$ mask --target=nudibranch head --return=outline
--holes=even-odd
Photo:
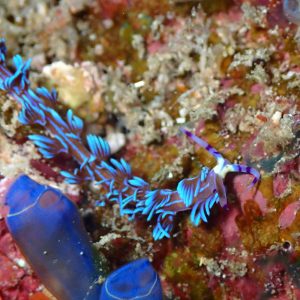
[[[201,147],[208,151],[212,156],[216,159],[217,163],[215,167],[211,170],[221,179],[224,180],[226,176],[229,172],[238,172],[247,173],[253,176],[254,178],[250,186],[252,186],[259,181],[260,177],[260,173],[255,169],[251,167],[243,165],[237,164],[232,164],[221,155],[216,149],[211,146],[206,142],[200,138],[196,136],[187,130],[181,127],[181,131],[187,135],[187,136]]]
[[[240,172],[249,174],[253,176],[253,179],[250,185],[250,188],[259,181],[260,177],[260,173],[255,169],[251,167],[243,165],[237,164],[232,164],[226,159],[214,148],[205,141],[183,128],[180,130],[201,147],[208,151],[216,160],[216,164],[214,168],[209,171],[206,177],[203,181],[207,187],[205,192],[201,195],[203,200],[200,199],[193,207],[191,217],[193,223],[197,225],[200,223],[200,219],[206,222],[207,220],[204,211],[205,211],[204,206],[206,209],[207,214],[209,214],[209,210],[211,206],[215,203],[219,202],[223,208],[227,203],[226,189],[224,184],[224,180],[226,176],[229,172]],[[201,209],[199,214],[199,206]],[[192,202],[190,200],[190,205]]]

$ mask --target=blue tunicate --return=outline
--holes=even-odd
[[[7,218],[7,223],[10,231],[14,239],[25,257],[45,286],[57,299],[70,300],[81,300],[85,299],[94,300],[98,300],[100,292],[101,286],[96,283],[99,275],[106,276],[99,271],[96,265],[90,240],[84,226],[77,208],[70,200],[59,191],[51,187],[42,185],[32,180],[27,175],[21,175],[11,186],[6,196],[6,202],[10,209]]]
[[[283,10],[285,15],[289,21],[295,24],[300,24],[300,1],[298,0],[284,0],[283,3]]]
[[[156,272],[150,263],[148,259],[139,259],[128,264],[122,267],[111,274],[110,275],[103,284],[100,300],[132,300],[136,299],[147,300],[162,300],[162,290],[160,280]]]
[[[102,285],[98,283],[98,279],[106,276],[105,259],[99,257],[95,258],[90,241],[77,208],[70,200],[59,191],[51,187],[39,184],[25,175],[21,175],[11,186],[6,195],[6,203],[9,207],[9,213],[6,220],[10,231],[18,246],[28,262],[46,287],[58,300],[101,300],[118,299],[127,300],[131,299],[162,300],[162,291],[159,276],[147,259],[139,259],[122,267],[111,274]]]

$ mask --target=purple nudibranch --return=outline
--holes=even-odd
[[[19,116],[19,121],[24,125],[31,125],[38,124],[44,128],[45,134],[32,134],[27,137],[37,146],[39,151],[45,159],[50,159],[62,153],[66,153],[78,163],[77,167],[73,170],[60,172],[69,184],[81,184],[85,182],[91,182],[102,187],[104,197],[106,201],[101,201],[98,205],[103,205],[107,202],[117,202],[121,215],[126,215],[131,219],[139,218],[143,215],[149,223],[155,218],[155,225],[153,229],[153,240],[158,240],[171,237],[175,219],[178,214],[185,211],[190,211],[190,220],[196,227],[202,222],[208,222],[208,218],[214,205],[218,203],[223,207],[227,204],[226,190],[224,179],[229,172],[240,172],[250,174],[254,176],[250,188],[259,181],[260,175],[258,171],[250,166],[231,163],[226,159],[214,148],[205,141],[183,128],[181,130],[191,140],[209,152],[216,160],[216,165],[211,169],[203,167],[195,177],[183,179],[179,181],[175,190],[163,188],[153,189],[150,183],[133,173],[131,166],[124,158],[117,159],[109,158],[111,154],[109,144],[102,137],[91,134],[85,136],[83,132],[84,122],[69,109],[65,117],[60,115],[56,110],[57,104],[57,93],[54,88],[50,91],[43,86],[31,90],[29,76],[30,60],[24,62],[20,55],[15,55],[13,59],[15,66],[15,71],[11,72],[6,64],[6,49],[5,40],[0,38],[0,89],[12,96],[22,106]]]
[[[68,198],[59,191],[51,187],[39,184],[25,175],[21,175],[10,187],[6,195],[6,203],[9,207],[9,213],[6,220],[9,229],[14,239],[27,260],[48,290],[59,300],[93,300],[128,299],[162,300],[162,291],[159,277],[147,259],[141,259],[130,263],[111,274],[103,284],[98,283],[98,277],[105,278],[105,265],[103,261],[97,264],[89,237],[85,229],[77,208]]]

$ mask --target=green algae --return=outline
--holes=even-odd
[[[187,249],[187,251],[173,253],[165,258],[163,276],[167,276],[168,280],[172,282],[180,292],[178,293],[187,298],[181,298],[183,299],[208,299],[206,300],[214,299],[212,292],[207,286],[207,277],[204,272],[201,272],[198,266],[190,260],[190,253]]]

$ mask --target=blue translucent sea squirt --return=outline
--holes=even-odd
[[[77,208],[68,198],[59,191],[51,187],[39,184],[25,175],[22,175],[13,182],[6,195],[6,202],[9,207],[9,213],[6,220],[10,231],[16,243],[35,272],[49,291],[59,300],[93,300],[128,299],[162,300],[162,290],[159,277],[148,260],[144,258],[132,262],[113,272],[103,283],[98,282],[106,277],[106,260],[101,256],[95,257],[89,237],[85,229]]]

